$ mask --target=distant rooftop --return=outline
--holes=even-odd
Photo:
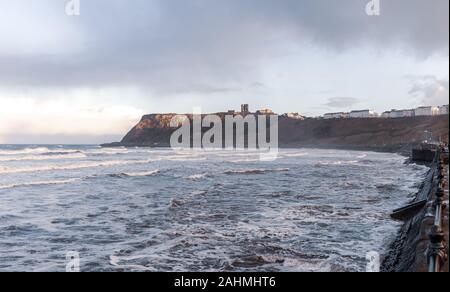
[[[369,109],[365,110],[353,110],[352,113],[363,112],[373,111]]]

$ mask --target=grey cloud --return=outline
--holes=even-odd
[[[382,15],[378,17],[368,17],[363,10],[368,0],[331,1],[327,0],[228,0],[224,1],[200,0],[136,0],[132,1],[114,0],[90,0],[82,2],[81,16],[75,19],[67,17],[65,21],[75,25],[86,38],[81,45],[83,51],[67,55],[9,56],[0,56],[0,85],[67,86],[135,85],[148,88],[155,94],[175,93],[181,90],[194,91],[209,91],[239,88],[243,84],[249,84],[258,79],[263,61],[280,52],[277,41],[285,39],[301,44],[312,43],[337,51],[366,45],[383,49],[402,47],[411,49],[411,53],[421,57],[426,57],[436,53],[448,54],[448,16],[449,0],[443,0],[408,0],[382,0]],[[199,84],[206,84],[203,89],[199,89]],[[4,40],[0,34],[0,42]]]
[[[425,105],[441,105],[449,103],[449,79],[439,79],[435,76],[429,75],[427,76],[418,76],[414,77],[410,76],[409,78],[412,84],[409,93],[411,95],[414,97],[419,98],[419,102]]]
[[[202,85],[191,84],[191,85],[184,87],[179,87],[175,89],[174,90],[175,93],[184,93],[205,94],[213,94],[228,93],[232,93],[241,91],[241,89],[236,87],[216,87],[204,84]]]
[[[356,105],[360,102],[359,99],[351,97],[332,97],[334,98],[329,98],[327,102],[323,105],[325,106],[333,108],[349,108]]]
[[[261,82],[252,82],[251,84],[250,82],[250,87],[255,88],[264,88],[265,86],[265,84]]]

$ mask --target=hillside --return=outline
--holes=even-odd
[[[436,139],[448,141],[449,131],[449,116],[443,116],[398,118],[400,119],[369,118],[365,119],[345,119],[333,120],[313,119],[299,120],[283,117],[279,117],[279,143],[281,147],[308,147],[358,149],[395,152],[409,152],[412,146],[423,140],[425,131],[431,131]],[[102,146],[149,147],[168,147],[170,143],[170,136],[176,130],[170,127],[170,121],[174,114],[151,114],[143,117],[140,122],[129,131],[121,142],[108,144]]]

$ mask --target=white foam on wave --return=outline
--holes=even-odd
[[[69,159],[80,159],[88,157],[85,154],[81,153],[69,153],[65,155],[63,154],[62,154],[46,156],[42,155],[30,155],[15,157],[8,156],[4,157],[0,157],[0,161],[3,162],[24,161],[41,161],[48,160]]]
[[[323,165],[325,166],[330,165],[335,166],[344,165],[342,166],[350,165],[354,165],[360,162],[357,160],[353,160],[355,161],[322,161],[318,162],[319,165]]]
[[[125,154],[129,153],[129,150],[127,148],[123,147],[118,147],[120,148],[104,148],[94,149],[90,149],[83,151],[83,152],[87,154],[102,155],[110,155],[121,154]]]
[[[259,156],[261,152],[260,151],[252,150],[237,150],[233,149],[233,150],[224,149],[218,154],[216,155],[219,157],[242,157],[255,156]]]
[[[16,155],[37,154],[43,154],[50,153],[48,154],[55,153],[75,153],[80,152],[80,150],[70,149],[50,149],[46,147],[38,147],[36,148],[28,148],[13,150],[0,150],[0,155]]]
[[[89,163],[75,164],[53,165],[42,166],[30,167],[19,167],[15,168],[9,167],[0,167],[0,174],[11,174],[20,173],[39,172],[59,170],[73,170],[91,168],[108,167],[125,165],[140,164],[146,164],[151,162],[155,160],[149,159],[150,160],[136,161],[125,160],[117,161],[112,161]]]
[[[31,158],[31,155],[43,155],[54,156],[64,158],[61,156],[73,154],[87,155],[104,155],[125,154],[130,153],[128,149],[124,147],[116,148],[103,148],[71,149],[57,148],[39,147],[33,148],[29,147],[31,148],[4,150],[0,150],[0,156],[15,156],[26,155],[27,159],[20,157],[8,159],[9,158],[5,158],[0,161],[33,160],[44,160],[44,158],[40,159],[36,158],[37,159]]]
[[[236,175],[255,174],[263,174],[275,172],[287,172],[291,169],[287,168],[278,168],[276,169],[252,169],[234,170],[226,171],[225,174],[230,175]]]
[[[281,157],[289,157],[287,158],[293,157],[291,158],[299,157],[303,157],[308,155],[308,153],[285,153],[287,154],[282,154]]]
[[[168,161],[203,161],[207,159],[207,157],[199,157],[199,155],[195,154],[191,154],[193,155],[179,155],[163,156],[157,157],[161,160]]]
[[[6,185],[0,185],[0,189],[9,189],[23,187],[37,186],[44,185],[56,185],[73,183],[82,180],[78,178],[71,178],[73,179],[59,180],[40,181],[30,182],[21,183]]]
[[[197,174],[186,177],[187,180],[197,181],[203,179],[207,177],[209,175],[206,173],[202,174]]]
[[[261,162],[261,159],[260,158],[256,158],[254,159],[247,159],[237,160],[229,161],[232,163],[248,163]]]
[[[68,184],[89,179],[99,177],[96,175],[91,176],[87,176],[82,178],[73,178],[62,180],[35,181],[29,182],[9,184],[7,185],[0,185],[0,189],[9,189],[23,187],[27,187],[45,185],[51,185]],[[155,170],[139,172],[132,172],[122,173],[116,176],[137,177],[152,176],[160,173],[160,169]]]
[[[123,175],[131,177],[137,177],[150,176],[155,175],[161,172],[159,171],[161,170],[157,169],[155,170],[139,172],[129,172],[123,173]]]
[[[111,255],[110,258],[110,264],[115,267],[118,267],[123,269],[127,269],[143,271],[156,271],[153,269],[149,268],[142,265],[125,264],[121,264],[122,261],[131,261],[146,258],[146,256],[139,256],[141,255],[135,256],[131,256],[127,257],[123,256],[117,256]]]

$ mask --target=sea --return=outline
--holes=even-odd
[[[381,258],[402,224],[389,218],[391,211],[409,202],[417,191],[428,169],[424,166],[406,163],[406,158],[396,154],[354,151],[307,149],[280,149],[276,161],[261,160],[258,152],[247,150],[177,150],[161,148],[103,148],[93,145],[4,145],[0,147],[0,271],[46,271],[65,272],[75,253],[80,271],[138,272],[143,271],[204,272],[212,271],[227,272],[366,271],[369,253],[378,253]]]

